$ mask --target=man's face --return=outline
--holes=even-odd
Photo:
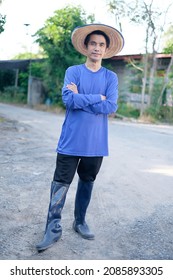
[[[106,44],[106,40],[104,36],[95,34],[92,34],[90,37],[90,39],[87,46],[87,56],[90,60],[94,61],[98,61],[102,60],[102,59],[105,54],[107,49]]]

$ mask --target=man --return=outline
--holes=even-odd
[[[77,51],[86,56],[86,63],[69,67],[66,72],[62,92],[62,98],[66,108],[66,114],[57,148],[57,156],[56,167],[53,180],[51,185],[50,200],[45,231],[43,240],[35,246],[39,252],[48,248],[58,241],[62,235],[61,218],[61,214],[65,201],[67,192],[72,181],[76,171],[79,177],[75,201],[73,229],[82,237],[89,240],[94,239],[94,235],[90,230],[85,220],[86,213],[91,197],[94,182],[102,164],[103,157],[108,155],[108,114],[115,112],[117,109],[118,87],[118,80],[115,73],[101,66],[102,59],[109,58],[117,54],[123,48],[124,40],[121,34],[115,29],[109,26],[101,24],[89,24],[75,29],[72,34],[72,43]]]

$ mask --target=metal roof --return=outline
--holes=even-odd
[[[27,69],[27,68],[29,65],[30,61],[33,62],[41,61],[42,59],[27,59],[23,60],[0,60],[0,69],[7,70],[12,70],[17,69],[22,70]]]

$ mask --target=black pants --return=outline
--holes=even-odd
[[[81,180],[88,182],[93,182],[95,179],[100,169],[103,159],[103,157],[83,157],[66,155],[60,154],[58,152],[57,156],[55,173],[54,174],[54,181],[57,181],[62,183],[71,184],[72,181],[74,177],[76,170]]]

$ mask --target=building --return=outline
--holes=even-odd
[[[105,65],[111,66],[111,69],[117,73],[119,81],[119,93],[121,98],[124,98],[124,101],[127,102],[132,103],[134,106],[139,107],[141,102],[141,91],[142,75],[140,70],[134,73],[134,67],[129,65],[138,64],[138,68],[144,57],[142,54],[134,54],[132,55],[119,55],[115,56],[110,59],[104,61]],[[15,77],[13,85],[16,86],[18,85],[18,77],[19,71],[26,71],[29,67],[30,63],[38,62],[42,59],[28,59],[24,60],[8,60],[0,61],[0,71],[5,71],[7,70],[15,72]],[[156,54],[157,74],[159,76],[163,76],[165,71],[168,67],[171,58],[171,54]],[[145,98],[145,102],[147,105],[147,100],[148,96],[146,94]],[[31,93],[34,94],[36,93]],[[31,96],[30,97],[32,100]]]

